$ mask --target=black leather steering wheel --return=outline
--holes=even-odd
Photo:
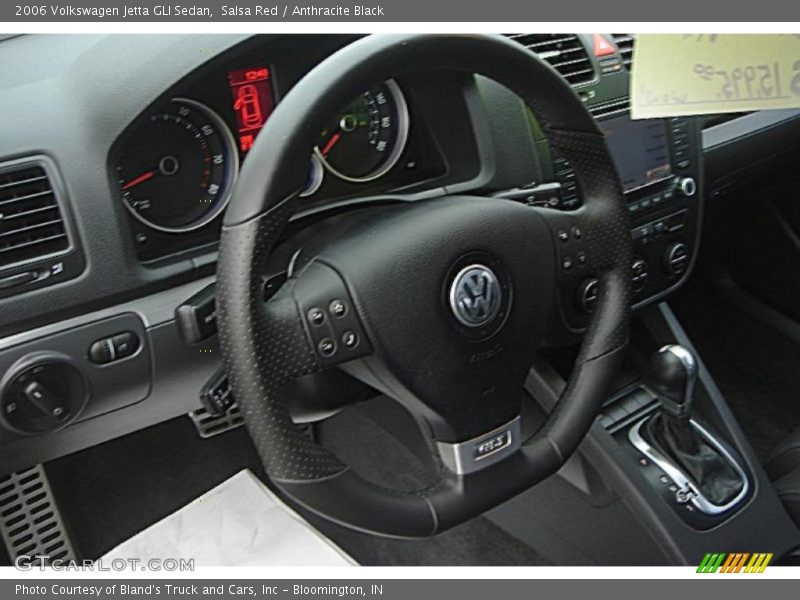
[[[498,35],[372,35],[343,48],[316,67],[288,93],[267,122],[246,160],[224,222],[218,267],[217,306],[221,345],[230,382],[267,473],[280,490],[314,512],[351,528],[393,536],[430,536],[488,510],[554,473],[575,450],[594,420],[628,340],[630,242],[626,205],[602,135],[577,95],[555,70],[524,48]],[[532,108],[553,147],[572,163],[583,194],[583,207],[571,213],[533,208],[511,201],[483,197],[449,196],[404,204],[362,220],[313,254],[268,301],[264,302],[262,270],[299,203],[311,148],[333,111],[372,85],[420,69],[450,69],[487,76],[518,94]],[[408,408],[428,429],[432,454],[440,466],[438,483],[419,493],[401,493],[369,483],[295,426],[288,413],[288,388],[296,378],[340,364],[367,374],[378,388]],[[560,232],[578,229],[590,269],[600,281],[600,294],[565,391],[543,427],[529,439],[520,440],[519,415],[524,380],[551,319],[559,319],[559,290]],[[355,334],[358,343],[349,348],[343,334]]]

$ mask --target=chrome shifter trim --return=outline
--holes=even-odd
[[[723,505],[717,505],[706,498],[685,473],[660,452],[649,444],[641,435],[640,429],[650,417],[649,415],[632,426],[628,433],[628,437],[633,446],[659,467],[677,486],[676,499],[682,503],[689,502],[700,511],[709,515],[718,515],[731,509],[739,503],[747,495],[750,485],[746,473],[724,446],[696,421],[690,420],[691,425],[732,467],[743,482],[742,490],[730,501]],[[680,494],[685,500],[678,498]]]

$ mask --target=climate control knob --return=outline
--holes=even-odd
[[[634,292],[640,292],[646,285],[649,274],[649,270],[647,262],[641,258],[637,258],[632,262],[631,271],[631,281]]]
[[[689,252],[687,245],[683,242],[678,241],[669,245],[665,251],[664,256],[664,266],[669,275],[676,276],[683,274],[688,268],[690,259]]]

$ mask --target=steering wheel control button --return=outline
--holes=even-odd
[[[357,334],[352,330],[348,330],[343,334],[341,339],[343,346],[350,350],[354,349],[358,346],[359,342],[359,338]]]
[[[371,345],[355,310],[347,288],[338,273],[323,263],[315,262],[305,269],[302,276],[298,277],[292,289],[292,293],[302,319],[310,350],[316,357],[318,366],[323,368],[359,358],[371,353]]]
[[[560,229],[557,233],[558,238],[561,242],[565,242],[569,241],[570,236],[568,231],[564,229]]]
[[[585,280],[579,285],[577,297],[579,308],[585,313],[590,314],[594,312],[599,298],[599,281],[595,278],[591,278],[586,280]]]
[[[567,256],[562,259],[562,266],[563,270],[568,271],[573,267],[573,261],[571,257]]]
[[[500,311],[503,298],[501,285],[495,273],[488,267],[481,264],[472,264],[462,269],[458,272],[451,285],[449,295],[450,306],[453,314],[459,323],[469,328],[476,328],[488,325],[495,319]]]
[[[317,348],[320,355],[325,358],[331,358],[336,352],[336,343],[330,338],[326,337],[319,341]]]
[[[309,310],[307,314],[308,320],[310,324],[317,327],[322,326],[326,321],[325,314],[319,307],[314,307]]]
[[[337,318],[341,318],[346,315],[348,310],[347,305],[343,301],[339,299],[334,299],[329,305],[329,311],[333,316]]]

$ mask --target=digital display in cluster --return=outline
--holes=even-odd
[[[233,106],[237,121],[237,133],[239,148],[242,153],[246,153],[252,146],[257,135],[263,127],[267,119],[272,112],[275,106],[270,70],[266,65],[252,68],[233,70],[228,73],[228,84],[232,94]]]

